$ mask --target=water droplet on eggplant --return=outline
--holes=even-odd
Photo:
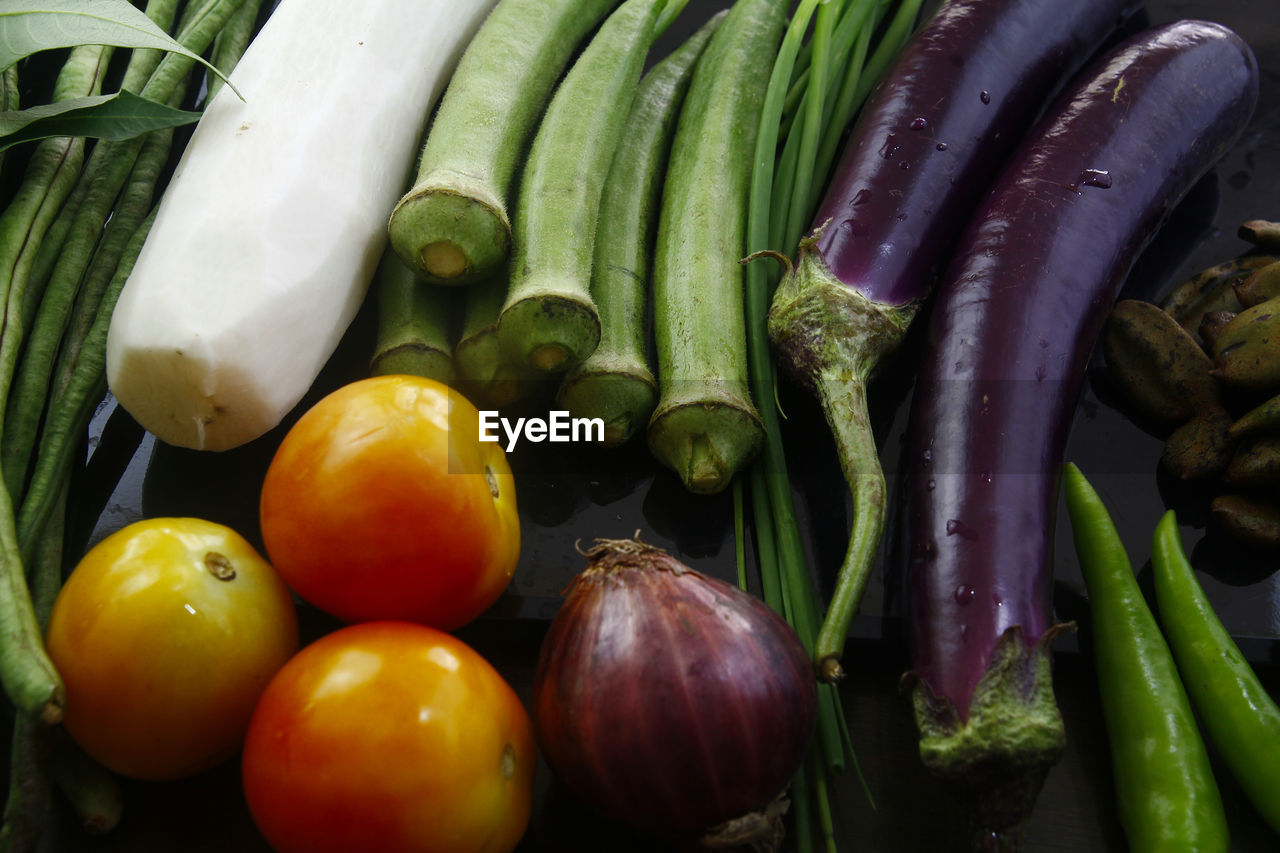
[[[885,159],[893,159],[897,154],[900,149],[900,145],[895,142],[895,134],[890,132],[887,137],[879,152]]]
[[[1093,169],[1085,169],[1081,173],[1078,179],[1078,184],[1084,186],[1106,189],[1112,187],[1112,179],[1108,171]]]

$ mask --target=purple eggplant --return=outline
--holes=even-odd
[[[1059,628],[1051,617],[1052,539],[1060,465],[1089,355],[1131,265],[1181,197],[1209,170],[1244,129],[1255,106],[1259,86],[1256,60],[1246,43],[1226,27],[1200,21],[1182,21],[1139,34],[1105,55],[1058,100],[1011,158],[963,234],[933,304],[908,427],[907,578],[912,691],[923,762],[972,798],[966,809],[978,819],[985,840],[1013,838],[1066,739],[1052,690],[1050,645]]]
[[[853,525],[848,547],[814,651],[820,677],[834,681],[841,673],[839,661],[852,617],[867,582],[885,523],[885,482],[867,412],[866,385],[879,360],[897,347],[946,260],[947,253],[986,187],[1053,94],[1091,55],[1134,6],[1134,0],[948,0],[912,38],[864,107],[792,272],[780,283],[769,313],[769,334],[782,364],[818,396],[836,442],[844,474],[853,494]]]

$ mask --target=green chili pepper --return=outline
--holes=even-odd
[[[1068,464],[1065,474],[1065,492],[1078,556],[1088,591],[1092,617],[1092,636],[1102,708],[1111,751],[1118,814],[1133,853],[1148,851],[1228,851],[1229,839],[1223,806],[1207,753],[1172,656],[1137,583],[1128,558],[1104,503],[1076,466]]]
[[[1275,830],[1280,833],[1280,708],[1266,691],[1213,610],[1185,554],[1174,511],[1166,512],[1154,533],[1153,560],[1156,595],[1164,631],[1192,701],[1206,729],[1208,737],[1260,815]]]

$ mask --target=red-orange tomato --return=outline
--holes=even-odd
[[[340,629],[308,645],[284,666],[264,691],[251,720],[242,759],[244,789],[250,812],[267,841],[280,853],[344,853],[367,850],[382,853],[507,853],[517,845],[529,821],[536,754],[531,722],[518,696],[483,657],[454,636],[425,626],[403,622],[369,622]]]
[[[274,567],[303,599],[346,622],[399,618],[450,630],[471,621],[493,603],[509,583],[519,557],[520,537],[513,477],[500,444],[479,441],[479,411],[458,392],[435,380],[394,374],[361,380],[339,388],[312,407],[288,432],[268,468],[261,494],[260,517],[263,540]]]

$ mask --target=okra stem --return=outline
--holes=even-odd
[[[465,50],[438,108],[420,156],[416,180],[391,213],[388,229],[393,247],[407,265],[430,282],[458,284],[471,283],[495,275],[507,260],[511,239],[508,204],[516,167],[562,72],[582,41],[616,4],[618,0],[500,0]]]

